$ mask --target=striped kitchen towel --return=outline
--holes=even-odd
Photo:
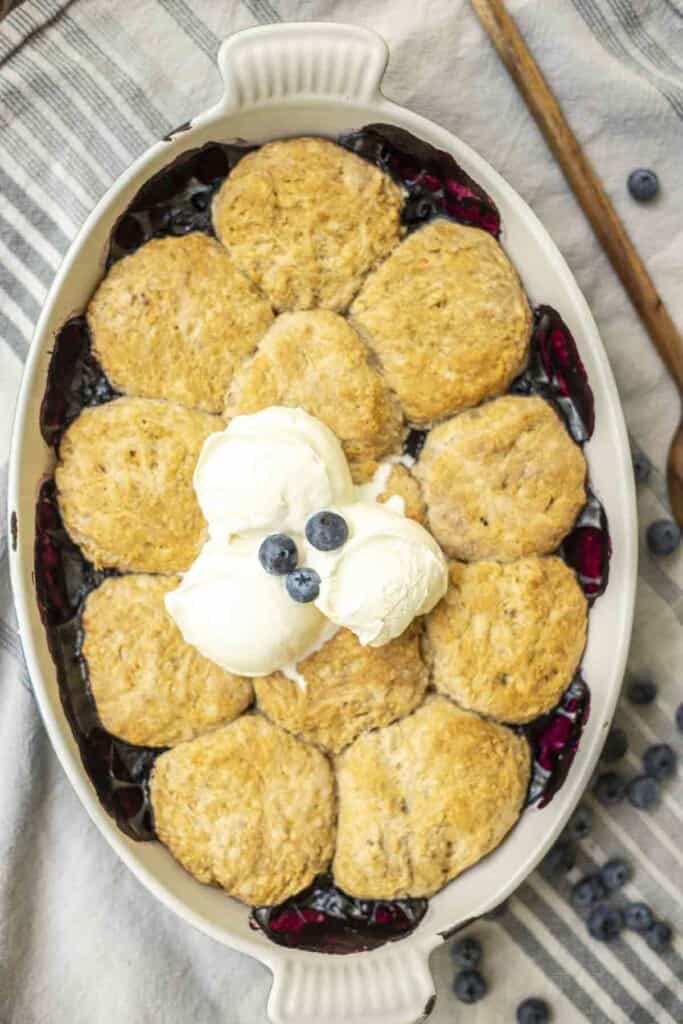
[[[82,220],[115,177],[156,139],[215,100],[221,87],[214,61],[219,43],[227,34],[259,22],[315,19],[360,22],[382,32],[392,48],[385,89],[390,96],[452,129],[489,159],[536,210],[567,257],[595,313],[615,371],[634,445],[653,460],[653,473],[639,492],[641,527],[667,513],[663,472],[666,449],[679,413],[674,390],[519,98],[485,38],[466,0],[241,0],[27,0],[0,22],[0,517],[4,517],[8,447],[13,405],[34,324],[57,266]],[[45,738],[23,666],[7,578],[6,523],[1,521],[0,542],[0,1024],[188,1024],[257,1024],[264,1021],[269,974],[260,964],[213,943],[166,912],[121,865],[80,808]],[[683,787],[678,775],[655,812],[646,815],[623,803],[609,809],[587,796],[595,822],[569,877],[536,873],[496,916],[471,927],[486,948],[482,967],[491,991],[479,1004],[462,1008],[462,1019],[476,1023],[513,1021],[515,1006],[526,994],[544,996],[561,1024],[672,1024],[683,1021]],[[683,1],[674,0],[514,0],[510,5],[679,323],[683,323]],[[673,714],[683,695],[683,554],[657,561],[643,548],[630,673],[651,675],[659,685],[658,701],[642,710],[623,700],[616,719],[631,739],[625,771],[635,775],[642,751],[657,739],[683,747]],[[608,946],[592,940],[568,900],[571,882],[614,855],[623,855],[634,867],[627,898],[645,900],[675,928],[674,949],[659,956],[632,932]],[[446,947],[433,955],[439,993],[433,1024],[460,1019],[451,989],[453,969]],[[658,170],[663,192],[655,204],[639,206],[629,199],[624,184],[631,168],[645,165]]]

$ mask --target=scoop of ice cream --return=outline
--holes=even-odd
[[[402,633],[416,616],[429,612],[446,592],[448,579],[447,562],[437,543],[424,528],[391,507],[369,502],[358,502],[334,509],[346,520],[350,536],[343,547],[332,552],[308,551],[308,560],[321,577],[320,592],[316,604],[330,621],[353,631],[364,645],[381,646]]]
[[[204,444],[194,474],[194,485],[200,506],[208,523],[210,537],[224,539],[244,531],[285,532],[300,530],[305,519],[312,513],[327,506],[352,501],[353,487],[346,459],[338,439],[327,426],[301,409],[270,407],[256,414],[235,417],[224,431],[210,435]]]
[[[262,676],[303,659],[329,635],[331,625],[313,603],[301,604],[293,601],[285,590],[285,577],[269,575],[259,563],[258,550],[263,534],[245,534],[230,541],[209,540],[177,589],[165,594],[166,608],[180,629],[185,641],[196,647],[203,655],[230,672],[245,676]]]

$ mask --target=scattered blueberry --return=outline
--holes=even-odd
[[[659,191],[659,182],[658,177],[655,172],[649,169],[640,168],[632,171],[629,175],[627,183],[629,192],[633,198],[639,201],[648,201],[654,198]]]
[[[593,812],[588,806],[580,805],[576,810],[569,821],[568,830],[571,835],[577,839],[584,839],[590,832],[593,825]]]
[[[292,599],[300,603],[306,603],[315,600],[319,594],[320,584],[320,578],[318,574],[315,570],[308,568],[297,568],[287,574],[286,581],[286,589]]]
[[[585,877],[578,881],[573,887],[571,893],[571,901],[576,910],[584,913],[601,900],[607,895],[607,890],[599,874],[594,874]]]
[[[648,931],[654,922],[652,911],[645,903],[639,902],[627,903],[623,911],[623,920],[626,928],[638,932]]]
[[[260,563],[269,574],[276,575],[285,575],[295,569],[297,564],[298,554],[295,542],[287,534],[272,534],[265,538],[259,548],[258,555]]]
[[[680,703],[676,711],[676,722],[679,730],[683,732],[683,703]]]
[[[623,729],[615,727],[610,730],[608,735],[602,752],[601,759],[607,762],[617,761],[623,757],[627,751],[628,747],[628,741],[627,736]]]
[[[326,551],[334,550],[342,546],[348,538],[348,526],[343,517],[337,513],[326,510],[315,514],[307,521],[305,529],[306,538],[312,546],[319,550]]]
[[[595,785],[595,793],[600,802],[606,805],[610,805],[615,804],[623,798],[625,790],[625,784],[623,778],[614,772],[607,772],[599,776]]]
[[[632,874],[630,866],[624,861],[618,858],[614,858],[603,865],[600,871],[601,880],[608,891],[614,891],[623,887],[629,880]]]
[[[609,941],[614,939],[620,934],[622,927],[622,921],[621,912],[602,903],[592,908],[587,923],[588,930],[592,937],[600,941]]]
[[[660,921],[656,921],[645,933],[645,938],[648,946],[657,952],[662,952],[668,949],[671,944],[672,936],[672,931],[670,927],[667,923]]]
[[[456,975],[453,986],[456,997],[463,1003],[472,1004],[482,999],[487,994],[487,986],[485,980],[479,972],[473,969],[465,969],[458,972]]]
[[[655,683],[647,679],[637,679],[629,684],[626,695],[630,702],[637,705],[646,705],[652,703],[655,699],[657,695],[657,687]]]
[[[663,780],[671,777],[675,772],[677,764],[677,758],[676,754],[669,744],[658,744],[650,747],[646,750],[643,756],[643,765],[645,774],[656,780]]]
[[[573,844],[568,839],[561,839],[549,850],[544,859],[543,864],[551,874],[558,874],[570,871],[574,865],[575,861],[575,852]]]
[[[642,484],[648,481],[651,470],[651,464],[649,459],[645,453],[641,451],[634,451],[632,454],[632,461],[635,480],[637,484]]]
[[[660,519],[650,524],[647,529],[646,536],[648,546],[652,554],[658,556],[667,556],[672,554],[679,545],[681,538],[681,530],[673,519]]]
[[[649,776],[643,775],[635,778],[629,782],[627,789],[627,795],[630,802],[633,806],[639,809],[645,810],[653,808],[659,802],[659,788],[657,782]]]
[[[482,957],[482,948],[479,940],[471,936],[467,936],[455,942],[451,948],[451,956],[458,967],[465,968],[476,968]]]
[[[517,1008],[516,1013],[517,1024],[548,1024],[551,1018],[548,1004],[542,999],[535,997],[526,998]]]

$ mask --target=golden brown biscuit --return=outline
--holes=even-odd
[[[384,503],[396,495],[403,499],[404,514],[426,526],[426,508],[422,494],[420,483],[409,469],[402,462],[389,465],[385,462],[381,464],[373,460],[351,462],[350,467],[353,483],[358,485],[372,484],[372,499]],[[388,476],[380,492],[376,494],[374,481],[379,473],[381,478],[388,469]]]
[[[336,851],[333,864],[335,881],[348,894],[360,898],[428,897],[496,847],[518,819],[526,794],[530,769],[530,750],[526,739],[509,729],[462,710],[443,697],[430,697],[415,713],[397,723],[362,736],[337,758],[336,767],[339,804]]]
[[[254,905],[275,904],[304,889],[329,863],[335,843],[335,799],[332,769],[323,754],[288,734],[259,715],[249,714],[226,726],[168,751],[156,760],[151,779],[151,797],[157,834],[173,855],[200,882],[219,885],[236,898]]]
[[[387,501],[394,496],[398,496],[403,499],[405,516],[413,519],[426,526],[426,507],[419,482],[409,469],[401,464],[397,464],[392,467],[386,487],[379,496],[378,500],[383,503]]]
[[[368,350],[356,333],[343,318],[327,310],[317,310],[282,314],[277,318],[260,343],[257,352],[234,378],[226,405],[226,415],[251,414],[273,405],[300,407],[329,426],[340,440],[349,459],[380,459],[385,455],[400,448],[402,429],[402,414],[398,403],[385,386],[377,371],[370,364]]]
[[[240,160],[213,200],[213,221],[217,236],[228,249],[237,264],[280,311],[319,308],[343,311],[359,288],[363,275],[385,257],[399,241],[402,192],[384,172],[349,151],[322,138],[296,138],[271,142]]]
[[[60,510],[68,533],[96,567],[113,567],[125,571],[169,573],[186,570],[195,558],[205,538],[206,526],[191,483],[198,454],[206,437],[223,426],[220,418],[162,401],[137,398],[121,398],[107,404],[85,409],[67,430],[60,444],[59,461],[55,475]]]
[[[253,693],[250,681],[224,671],[184,641],[179,630],[165,609],[163,596],[179,584],[179,578],[142,575],[127,575],[107,579],[87,597],[83,613],[84,640],[82,650],[88,666],[89,683],[101,722],[110,733],[134,744],[149,746],[172,746],[195,737],[233,720],[250,705]]]
[[[537,397],[505,396],[447,421],[430,431],[415,472],[422,485],[432,533],[450,556],[465,561],[488,559],[507,561],[533,554],[545,554],[554,550],[573,525],[585,501],[586,464],[581,450],[572,440],[559,417],[547,402]]]
[[[387,724],[413,710],[423,697],[428,683],[428,673],[421,657],[418,628],[414,625],[399,637],[383,647],[363,647],[352,632],[342,629],[319,651],[305,659],[296,667],[306,683],[305,692],[292,680],[278,673],[254,681],[259,708],[275,722],[304,739],[336,753],[366,730]]]
[[[573,572],[558,557],[531,558],[503,565],[496,562],[451,563],[449,592],[426,619],[428,644],[435,688],[456,700],[463,707],[508,723],[525,723],[554,708],[573,676],[585,646],[587,615],[586,600]]]
[[[90,301],[87,314],[94,350],[112,384],[123,392],[144,397],[163,398],[216,413],[222,410],[226,390],[243,359],[252,352],[273,318],[270,307],[238,269],[220,244],[203,233],[152,240],[113,266]]]
[[[373,275],[367,278],[351,309],[352,321],[379,356],[388,383],[397,395],[410,422],[426,423],[474,405],[505,390],[524,365],[527,354],[531,320],[529,305],[518,277],[502,248],[487,232],[439,218],[408,237]]]

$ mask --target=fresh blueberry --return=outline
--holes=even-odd
[[[593,824],[593,812],[588,806],[580,805],[576,810],[569,821],[568,830],[573,837],[580,840],[586,837],[591,831]]]
[[[639,902],[633,902],[628,904],[624,907],[623,914],[623,919],[626,928],[638,932],[648,931],[654,922],[652,911],[645,903]]]
[[[517,1024],[547,1024],[550,1020],[550,1009],[547,1003],[542,999],[535,997],[526,998],[517,1008],[516,1013]]]
[[[592,937],[600,941],[610,941],[614,939],[620,934],[622,927],[622,917],[619,911],[602,903],[592,908],[587,923],[588,930]]]
[[[458,972],[456,975],[453,986],[455,994],[458,1000],[464,1003],[471,1004],[475,1003],[482,999],[487,993],[487,986],[485,981],[481,974],[476,970],[472,969],[465,969]]]
[[[627,736],[623,729],[615,727],[611,729],[608,735],[602,752],[601,759],[607,762],[611,762],[619,760],[624,756],[628,748],[628,741]]]
[[[660,519],[650,524],[647,529],[646,536],[648,546],[652,554],[656,556],[669,556],[677,549],[681,539],[681,530],[673,519]]]
[[[597,797],[600,802],[606,805],[612,805],[617,803],[623,799],[625,788],[625,784],[623,778],[616,773],[612,772],[608,772],[600,775],[597,779],[595,786],[595,792]]]
[[[308,568],[297,568],[287,574],[286,581],[286,589],[292,599],[300,603],[306,603],[315,600],[319,594],[320,584],[320,578],[318,574],[315,570]]]
[[[670,947],[672,938],[672,932],[671,928],[667,923],[660,921],[656,921],[645,933],[645,938],[648,946],[657,952],[662,952],[666,950]]]
[[[683,702],[677,708],[675,717],[677,725],[679,730],[683,732]]]
[[[652,703],[655,699],[657,695],[657,687],[655,683],[648,679],[637,679],[629,684],[626,694],[630,702],[636,705],[646,705]]]
[[[312,546],[319,550],[326,551],[334,550],[342,546],[348,538],[348,526],[343,517],[337,513],[326,510],[315,514],[307,521],[305,529],[306,538]]]
[[[455,942],[451,948],[451,956],[458,967],[463,968],[476,968],[482,959],[482,948],[479,940],[472,936],[467,936]]]
[[[618,858],[614,858],[603,865],[600,871],[601,880],[608,891],[614,891],[623,887],[630,878],[632,873],[629,865],[624,861]]]
[[[632,462],[635,480],[637,484],[644,484],[649,478],[651,470],[651,464],[649,459],[645,453],[639,450],[632,452]]]
[[[607,891],[601,877],[597,874],[586,876],[573,885],[571,893],[571,901],[576,910],[583,912],[587,911],[607,895]]]
[[[649,776],[641,775],[630,781],[627,788],[627,795],[630,802],[634,807],[643,810],[647,810],[652,808],[659,802],[659,788],[657,782]]]
[[[554,874],[566,873],[574,866],[575,860],[575,852],[573,844],[567,839],[560,839],[549,851],[546,855],[543,862],[549,873]]]
[[[276,575],[285,575],[295,569],[297,564],[298,554],[296,545],[292,538],[285,534],[272,534],[265,538],[259,548],[258,555],[260,563],[269,574]]]
[[[645,774],[656,780],[663,780],[671,777],[675,772],[677,764],[677,758],[676,754],[669,744],[658,744],[650,747],[646,750],[643,756],[643,765]]]
[[[639,201],[648,201],[654,198],[657,194],[659,190],[659,182],[658,177],[655,172],[649,169],[641,168],[633,170],[629,175],[628,180],[628,189],[632,197]]]

